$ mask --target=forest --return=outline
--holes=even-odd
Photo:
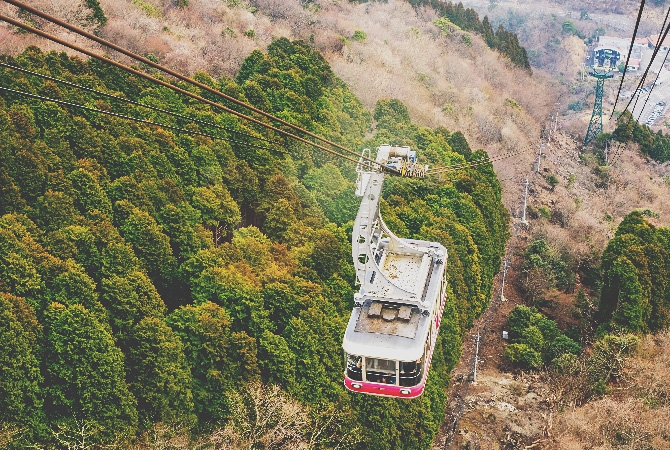
[[[635,210],[624,217],[600,257],[597,267],[587,264],[577,267],[566,254],[551,248],[543,239],[534,239],[525,250],[521,281],[526,297],[526,303],[534,306],[518,305],[511,311],[507,320],[510,344],[505,347],[504,357],[513,369],[544,371],[560,394],[556,396],[560,405],[581,404],[598,399],[618,388],[625,389],[622,376],[628,359],[638,354],[646,334],[663,335],[670,326],[670,289],[667,284],[670,267],[670,229],[653,225],[647,218],[656,216],[651,210]],[[546,295],[549,290],[574,293],[576,280],[581,280],[570,312],[572,325],[559,329],[556,322],[546,315],[559,315],[547,308]]]
[[[343,361],[341,339],[353,304],[354,280],[349,238],[358,205],[353,165],[102,63],[30,47],[16,57],[0,56],[0,300],[0,443],[13,449],[33,445],[49,448],[73,447],[76,442],[121,448],[157,446],[158,435],[217,448],[226,445],[247,448],[428,448],[442,423],[449,373],[459,359],[462,335],[487,306],[508,235],[509,216],[501,201],[501,187],[490,164],[455,171],[444,178],[387,178],[381,210],[387,224],[399,236],[440,241],[448,250],[448,300],[426,391],[418,400],[406,401],[349,394],[342,385]],[[197,73],[196,80],[352,149],[373,148],[383,143],[412,146],[422,162],[435,167],[488,158],[484,150],[472,151],[461,132],[414,126],[404,105],[395,99],[379,100],[373,112],[367,111],[321,56],[306,43],[282,38],[248,56],[234,80]],[[175,84],[217,102],[214,96],[181,82]]]
[[[453,24],[465,30],[475,32],[482,36],[489,48],[496,50],[507,57],[517,66],[527,70],[530,72],[531,68],[526,49],[520,45],[517,34],[507,30],[501,23],[495,32],[487,16],[480,20],[477,12],[471,8],[465,8],[461,2],[456,4],[439,0],[409,0],[409,3],[416,7],[417,6],[426,5],[431,7],[440,14],[441,18],[445,18]]]
[[[630,112],[626,110],[617,119],[617,125],[615,129],[611,134],[606,133],[600,138],[600,142],[611,137],[620,142],[633,142],[639,144],[642,153],[656,161],[662,163],[670,161],[670,136],[664,135],[661,129],[654,133],[647,125],[640,124],[635,120]]]

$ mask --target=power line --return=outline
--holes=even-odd
[[[376,161],[368,158],[360,157],[356,159],[352,158],[313,142],[234,110],[218,103],[211,101],[191,92],[155,78],[147,74],[110,59],[54,36],[4,15],[0,14],[0,20],[4,21],[42,37],[82,53],[91,57],[115,66],[121,69],[182,94],[264,127],[286,136],[357,164],[363,162],[367,165],[377,166]],[[383,170],[393,173],[399,173],[398,170],[385,166],[381,166]]]
[[[358,157],[358,153],[315,134],[246,103],[223,93],[152,61],[115,44],[67,23],[59,19],[16,0],[4,0],[8,3],[87,38],[170,75],[180,80],[193,85],[261,115],[299,132]],[[0,16],[0,19],[33,32],[34,28],[22,24],[18,26],[16,21],[10,21],[4,16]],[[228,108],[228,112],[245,117],[249,120],[256,120],[237,111]],[[370,164],[375,164],[374,160],[363,157]],[[315,146],[319,145],[307,140],[302,141]],[[105,58],[103,60],[111,63],[112,61]],[[72,45],[62,44],[74,49]],[[42,33],[42,37],[46,37],[46,33]],[[298,136],[291,135],[295,140]],[[322,151],[325,147],[318,146]],[[138,74],[143,72],[135,71],[134,73]],[[394,172],[398,172],[393,169],[387,168]],[[82,52],[82,49],[75,49]]]
[[[81,109],[93,112],[107,115],[123,119],[146,124],[176,131],[181,133],[207,137],[217,140],[222,140],[273,152],[288,153],[288,152],[267,147],[259,146],[231,139],[191,130],[181,128],[144,119],[137,118],[95,108],[48,97],[8,88],[0,85],[0,90],[44,101]]]
[[[15,70],[72,87],[121,101],[148,109],[191,121],[200,124],[213,127],[219,129],[257,139],[276,145],[283,145],[283,143],[270,140],[261,136],[257,136],[234,129],[230,128],[182,114],[134,101],[130,99],[90,88],[86,86],[80,85],[64,80],[56,78],[43,74],[25,69],[20,67],[0,62],[0,66]]]

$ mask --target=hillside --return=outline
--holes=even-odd
[[[354,216],[353,168],[300,147],[257,152],[203,138],[179,136],[67,110],[76,125],[55,134],[79,130],[71,143],[47,133],[52,109],[30,114],[38,105],[13,97],[4,106],[10,124],[3,180],[12,179],[16,188],[2,191],[4,212],[19,213],[2,219],[9,245],[21,249],[14,262],[40,277],[35,293],[4,285],[3,316],[13,324],[38,321],[37,332],[24,332],[21,345],[28,346],[58,320],[89,320],[86,326],[103,326],[107,349],[131,412],[114,426],[133,428],[145,446],[157,446],[162,439],[187,448],[186,426],[174,426],[177,412],[182,424],[235,414],[243,418],[233,426],[200,435],[220,445],[244,445],[244,404],[282,405],[278,422],[296,442],[311,438],[322,422],[333,423],[319,445],[327,448],[344,435],[350,447],[385,444],[387,448],[424,448],[430,445],[444,416],[443,403],[457,400],[471,370],[472,346],[468,336],[487,325],[481,351],[486,355],[478,388],[473,390],[457,435],[474,448],[546,446],[574,440],[574,449],[586,444],[583,421],[607,431],[607,417],[587,414],[594,404],[574,405],[570,416],[561,402],[545,403],[545,395],[558,387],[543,369],[528,377],[504,360],[500,334],[515,303],[535,304],[564,330],[577,326],[575,296],[583,287],[594,296],[592,275],[600,266],[600,255],[622,219],[634,209],[650,210],[648,220],[660,226],[670,224],[668,168],[641,157],[636,146],[620,147],[615,165],[604,167],[596,154],[580,152],[578,133],[584,133],[590,106],[573,116],[569,104],[592,90],[593,84],[579,79],[570,62],[580,60],[581,40],[575,36],[562,36],[560,58],[538,53],[532,75],[491,50],[476,33],[433,25],[436,13],[401,2],[363,4],[275,1],[244,2],[99,1],[107,24],[95,23],[81,4],[39,1],[31,3],[182,72],[197,76],[233,94],[258,101],[356,149],[388,141],[441,151],[426,154],[434,165],[447,164],[472,157],[456,152],[456,131],[461,131],[472,149],[484,148],[491,158],[521,149],[518,155],[494,162],[497,178],[483,168],[445,176],[436,182],[392,186],[410,196],[386,212],[390,226],[404,236],[441,235],[448,226],[472,234],[482,227],[431,207],[436,199],[419,195],[425,188],[445,198],[455,194],[480,213],[496,209],[472,199],[470,181],[496,201],[498,181],[502,188],[501,200],[513,217],[507,254],[513,261],[505,293],[507,299],[468,329],[485,305],[499,294],[499,279],[491,286],[506,237],[487,223],[490,242],[477,241],[479,256],[488,247],[488,259],[466,276],[485,275],[477,291],[465,293],[462,274],[452,273],[454,324],[443,329],[442,360],[434,370],[428,394],[407,409],[391,402],[346,397],[340,385],[341,362],[339,340],[351,304],[351,270],[347,249],[347,223]],[[267,135],[129,79],[125,85],[98,66],[24,50],[28,45],[63,50],[45,42],[0,26],[1,51],[37,68],[40,60],[59,61],[55,75],[93,83],[97,88],[175,107],[245,133],[247,144]],[[297,54],[316,48],[315,64],[333,71],[321,96],[305,99],[305,88],[262,97],[237,74],[255,48],[280,60],[281,37],[304,40]],[[140,391],[133,381],[141,356],[155,351],[142,346],[121,366],[118,357],[131,348],[122,340],[157,335],[176,346],[175,333],[186,349],[212,337],[198,328],[207,323],[221,323],[226,344],[205,355],[168,356],[184,387],[186,366],[193,377],[189,395]],[[529,243],[544,239],[571,280],[570,289],[551,283],[529,285],[523,268]],[[112,270],[130,270],[139,295],[154,302],[154,312],[143,310],[131,319],[109,310]],[[634,403],[635,411],[650,414],[637,400],[645,374],[632,368],[651,364],[643,351],[626,370],[634,389],[596,400],[609,408]],[[238,386],[249,372],[255,380],[282,385],[284,392],[252,384],[244,396],[229,395],[215,411],[207,409],[212,393]],[[103,273],[102,255],[115,239],[132,263]],[[539,139],[547,137],[551,119],[558,111],[560,123],[538,173],[534,172]],[[18,81],[4,72],[4,83],[55,95],[65,94],[33,78]],[[60,426],[75,427],[61,408],[52,423],[38,419],[45,440]],[[519,225],[525,177],[531,181],[528,229]],[[29,378],[37,409],[44,401],[42,373]],[[210,227],[223,221],[227,242],[215,248]],[[654,380],[652,403],[666,409],[664,384]],[[457,363],[462,335],[464,356],[445,399],[449,370]],[[202,361],[236,359],[235,368],[193,366]],[[108,210],[109,218],[88,215],[93,199]],[[522,40],[539,28],[530,20],[517,29]],[[662,355],[667,346],[663,337],[643,348]],[[74,304],[103,313],[96,325]],[[140,243],[149,237],[161,247],[165,259]],[[103,107],[122,107],[71,94],[73,99]],[[23,426],[4,425],[5,436],[22,436]],[[643,421],[637,421],[638,443],[651,433]],[[406,108],[383,108],[388,97],[399,99]],[[65,291],[76,276],[86,293]],[[62,335],[51,333],[47,345],[62,345]],[[210,183],[223,185],[225,191],[209,196]],[[446,428],[459,403],[448,403]],[[272,82],[255,73],[262,92]],[[148,403],[164,401],[150,418]],[[470,250],[454,247],[449,252],[456,257]],[[311,101],[329,112],[317,115]],[[13,277],[27,276],[11,264]],[[35,318],[17,311],[36,309]],[[14,158],[15,148],[31,148]],[[534,419],[513,422],[527,413]],[[236,289],[219,293],[219,285]],[[55,300],[67,309],[48,306]],[[340,255],[322,261],[321,254]],[[133,228],[146,227],[147,237]],[[53,26],[34,21],[52,32]]]
[[[319,447],[367,448],[383,441],[386,448],[427,448],[442,422],[446,379],[457,360],[462,331],[486,308],[508,231],[508,214],[501,202],[501,187],[488,164],[464,170],[453,182],[437,179],[389,179],[385,192],[384,215],[388,224],[403,237],[441,240],[450,253],[446,311],[425,394],[414,403],[347,395],[342,385],[341,338],[352,305],[354,289],[347,232],[358,206],[353,193],[353,165],[249,123],[96,60],[88,61],[32,46],[15,57],[2,56],[2,115],[0,252],[3,371],[0,415],[4,439],[17,448],[23,445],[72,446],[76,440],[119,447],[153,445],[157,436],[242,446],[270,445],[274,448]],[[487,158],[484,152],[471,150],[461,133],[415,126],[405,106],[397,100],[378,100],[371,115],[318,53],[303,42],[277,38],[264,52],[254,51],[244,60],[235,79],[196,74],[200,81],[350,147],[359,148],[388,142],[412,146],[430,166],[443,166]]]

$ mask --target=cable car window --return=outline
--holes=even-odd
[[[382,371],[386,372],[395,373],[396,361],[392,360],[381,359],[371,358],[366,358],[366,370],[373,371]]]
[[[362,356],[348,354],[346,361],[347,372],[347,376],[353,380],[358,381],[362,381]]]
[[[413,386],[417,385],[421,382],[423,371],[423,358],[416,361],[404,362],[400,361],[399,365],[400,386]]]
[[[365,357],[366,381],[388,384],[397,385],[396,374],[396,361],[383,359],[369,358]]]

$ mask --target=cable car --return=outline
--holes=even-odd
[[[343,338],[343,348],[345,355],[344,386],[352,392],[398,398],[415,398],[423,393],[428,374],[445,302],[447,250],[437,242],[399,238],[388,229],[380,214],[379,207],[385,168],[390,168],[406,176],[423,176],[427,168],[416,163],[416,154],[407,147],[394,147],[383,145],[377,148],[376,167],[366,169],[361,161],[357,167],[358,177],[356,195],[363,197],[352,231],[352,255],[360,290],[354,296],[354,307]]]

